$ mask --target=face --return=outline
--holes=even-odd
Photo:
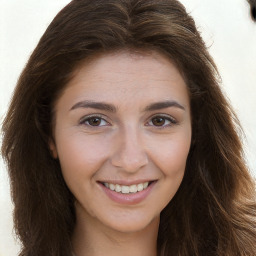
[[[80,66],[55,105],[56,121],[54,133],[54,141],[50,146],[54,153],[55,157],[59,158],[64,178],[70,190],[76,198],[76,212],[80,211],[85,219],[114,230],[125,232],[135,232],[146,228],[159,217],[160,213],[173,197],[178,189],[183,177],[191,140],[191,124],[189,98],[185,82],[174,64],[163,56],[155,52],[140,54],[125,52],[120,52],[100,56]]]

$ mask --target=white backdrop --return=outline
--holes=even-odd
[[[240,119],[246,135],[245,146],[246,155],[251,172],[256,178],[256,161],[254,156],[256,152],[256,114],[255,116],[256,106],[256,25],[250,19],[249,6],[246,0],[180,0],[196,20],[197,25],[209,47],[210,52],[213,56],[221,74],[223,79],[223,90],[229,98]],[[59,10],[69,2],[69,0],[0,0],[0,120],[1,122],[5,113],[13,90],[19,75],[34,47],[50,22]],[[19,246],[13,237],[12,224],[12,206],[9,191],[8,179],[5,167],[0,157],[0,256],[14,256],[18,254]]]

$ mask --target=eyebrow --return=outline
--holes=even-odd
[[[109,112],[113,112],[114,113],[118,111],[114,105],[102,102],[98,102],[90,101],[85,100],[77,103],[73,106],[72,107],[70,110],[73,110],[79,108],[92,108],[100,110],[104,110]]]
[[[70,111],[79,108],[92,108],[100,110],[104,110],[110,112],[115,113],[117,112],[117,108],[112,104],[101,102],[97,102],[85,100],[77,103],[70,109]],[[186,110],[184,109],[186,108],[176,101],[172,100],[169,100],[165,101],[153,103],[145,107],[143,111],[145,112],[149,111],[153,111],[171,107],[180,108],[178,109]]]
[[[168,100],[166,101],[153,103],[147,106],[144,110],[145,112],[147,111],[151,111],[158,110],[171,107],[179,108],[180,109],[185,110],[185,107],[181,105],[181,104],[176,101],[172,100]]]

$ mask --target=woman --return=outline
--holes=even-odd
[[[175,0],[152,1],[132,0],[74,0],[58,14],[46,31],[32,55],[18,82],[9,110],[3,125],[3,140],[2,153],[8,165],[12,188],[12,195],[15,206],[14,217],[16,231],[23,245],[20,255],[107,255],[226,255],[255,255],[256,213],[254,184],[244,163],[237,119],[219,88],[217,68],[209,55],[192,19],[181,4]]]

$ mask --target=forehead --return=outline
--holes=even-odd
[[[168,101],[169,97],[173,97],[188,104],[188,94],[186,84],[181,74],[173,62],[165,56],[155,51],[140,52],[124,51],[120,51],[115,53],[101,54],[83,62],[79,66],[74,72],[72,78],[65,88],[63,97],[71,98],[75,101],[86,99],[105,101],[115,101],[122,100],[126,103],[129,96],[131,102],[137,100],[143,103],[144,100],[149,101],[154,101],[159,99]]]
[[[173,80],[177,78],[183,79],[178,69],[172,60],[160,53],[155,51],[145,51],[121,50],[121,51],[106,53],[108,54],[99,54],[91,58],[87,59],[78,66],[75,70],[73,74],[73,78],[71,82],[73,84],[77,82],[85,77],[89,79],[97,78],[98,79],[102,78],[104,79],[108,77],[110,78],[121,79],[125,77],[140,76],[140,79],[149,78],[152,80],[169,79]],[[115,76],[113,77],[114,72]]]

